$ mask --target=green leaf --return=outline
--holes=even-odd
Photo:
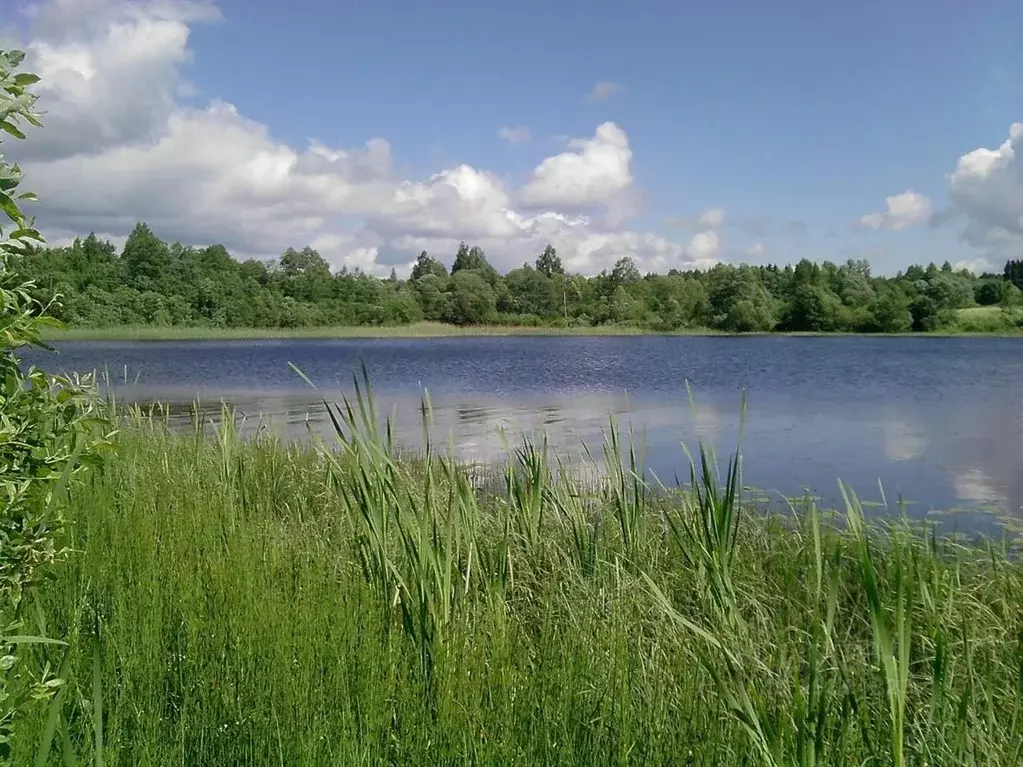
[[[17,139],[25,139],[26,135],[15,125],[10,120],[0,121],[0,128]]]
[[[7,194],[0,192],[0,209],[15,223],[20,224],[24,219],[24,217],[14,200]]]
[[[13,636],[6,636],[0,637],[0,644],[37,644],[58,645],[65,646],[66,642],[46,637],[34,636],[15,635]]]
[[[49,760],[49,754],[54,736],[60,717],[64,694],[68,688],[62,685],[56,696],[52,699],[48,708],[48,714],[36,760],[37,767],[45,767]],[[65,652],[58,671],[60,678],[65,675],[70,657],[70,652]]]
[[[39,241],[43,241],[41,235],[37,230],[26,227],[22,227],[10,233],[9,238],[13,240],[20,239],[30,239]]]
[[[16,85],[24,87],[38,83],[41,79],[39,75],[31,73],[20,73],[13,78]]]

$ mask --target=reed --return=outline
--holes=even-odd
[[[64,691],[28,721],[14,763],[217,764],[535,763],[540,764],[1018,764],[1023,756],[1023,568],[1005,545],[959,542],[928,534],[900,519],[885,525],[870,522],[851,490],[840,516],[798,501],[769,513],[754,513],[743,498],[738,452],[720,477],[712,452],[694,454],[685,487],[658,488],[643,471],[641,445],[610,422],[596,482],[567,469],[540,438],[512,448],[496,489],[482,490],[444,444],[431,439],[428,400],[423,405],[425,451],[413,458],[403,456],[363,379],[350,398],[329,406],[337,438],[320,444],[283,443],[268,429],[242,441],[233,414],[188,433],[172,432],[158,413],[123,411],[118,449],[90,474],[69,484],[59,500],[71,524],[73,554],[56,568],[38,603],[50,633],[68,644],[33,647],[38,665],[63,666]]]

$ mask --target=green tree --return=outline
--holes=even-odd
[[[952,273],[950,268],[947,272],[942,270],[928,282],[926,293],[935,303],[940,311],[954,311],[969,306],[973,301],[973,290],[970,281]]]
[[[279,264],[283,280],[282,288],[286,294],[300,301],[317,302],[333,296],[334,292],[333,278],[329,265],[315,249],[308,246],[299,251],[289,247],[281,257]]]
[[[876,296],[870,311],[872,325],[865,329],[886,333],[899,333],[911,331],[913,323],[913,316],[910,310],[910,302],[905,293],[896,286],[886,286],[876,291]]]
[[[1000,280],[984,280],[979,282],[975,285],[974,294],[974,299],[979,306],[992,306],[1000,303],[1006,291],[1006,288],[1012,284],[1008,282]]]
[[[429,256],[425,250],[420,254],[411,271],[410,280],[414,282],[418,281],[428,275],[433,275],[441,279],[447,279],[448,273],[444,265],[439,261]]]
[[[413,288],[424,318],[431,321],[444,321],[450,316],[450,297],[447,291],[448,277],[440,277],[435,274],[428,273],[413,281]]]
[[[482,248],[476,246],[468,247],[463,241],[459,247],[451,269],[452,276],[461,271],[472,271],[477,273],[486,280],[489,285],[493,288],[500,279],[500,275],[488,261]]]
[[[555,275],[564,275],[564,270],[560,258],[552,245],[548,244],[542,253],[537,257],[535,267],[538,272],[549,278]]]
[[[138,289],[158,289],[167,273],[171,262],[169,249],[166,244],[154,234],[147,224],[139,221],[127,238],[120,260],[129,284]]]
[[[608,304],[608,318],[613,322],[618,324],[639,325],[645,317],[645,309],[642,301],[632,296],[623,285],[618,285]]]
[[[999,306],[1006,311],[1010,311],[1016,309],[1023,300],[1023,292],[1012,283],[1008,283],[1002,292],[999,302]]]
[[[640,281],[642,276],[634,261],[630,256],[620,258],[615,264],[610,275],[613,290],[620,286],[629,285]]]
[[[528,315],[548,318],[556,315],[562,301],[561,291],[556,287],[554,280],[541,271],[526,264],[522,267],[511,271],[503,278],[506,289],[505,304],[499,307],[503,312]],[[561,274],[558,278],[560,283]]]
[[[391,324],[404,325],[418,322],[424,320],[424,313],[414,293],[406,287],[403,286],[387,294],[383,302],[384,314],[384,322]]]
[[[1012,259],[1007,262],[1003,272],[1005,281],[1011,282],[1016,287],[1023,290],[1023,259]]]
[[[872,283],[869,263],[865,260],[849,259],[839,271],[836,291],[844,304],[849,307],[868,307],[874,299],[875,295]]]
[[[759,279],[755,270],[747,266],[737,268],[725,265],[718,265],[711,270],[708,276],[708,319],[711,327],[731,332],[759,332],[771,330],[778,323],[774,301]]]
[[[822,285],[804,283],[796,288],[790,305],[786,325],[790,330],[823,332],[839,330],[843,324],[843,305],[839,297]]]
[[[448,289],[450,299],[448,320],[457,325],[484,324],[493,317],[496,307],[496,298],[493,290],[486,280],[476,271],[463,270],[454,273],[451,278]]]

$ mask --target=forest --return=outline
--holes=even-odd
[[[708,270],[643,275],[630,257],[622,257],[611,270],[590,277],[566,273],[554,247],[548,246],[534,261],[502,275],[492,266],[481,248],[461,243],[449,269],[440,257],[423,251],[406,280],[399,280],[394,270],[384,280],[354,269],[335,272],[314,248],[288,249],[277,259],[237,261],[222,245],[193,247],[161,240],[145,223],[137,223],[121,250],[91,234],[65,247],[37,247],[17,265],[22,277],[35,281],[36,298],[45,304],[58,295],[51,312],[69,326],[92,327],[144,326],[234,328],[295,328],[325,326],[397,326],[426,321],[468,325],[587,327],[620,326],[659,332],[707,329],[724,332],[908,332],[1012,330],[1023,326],[1023,312],[1017,312],[1023,286],[1023,261],[1008,261],[1002,274],[976,274],[944,265],[912,266],[892,277],[873,276],[868,261],[851,259],[840,265],[803,260],[793,266],[720,264]],[[983,326],[971,325],[969,307],[992,307]]]

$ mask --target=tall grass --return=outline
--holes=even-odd
[[[969,546],[916,532],[906,523],[870,526],[851,491],[841,526],[808,501],[779,514],[750,514],[742,499],[738,454],[720,479],[711,453],[695,454],[686,487],[649,488],[635,440],[610,423],[598,481],[585,481],[563,467],[542,440],[512,448],[499,490],[483,492],[444,447],[428,440],[422,456],[403,459],[362,384],[353,397],[329,408],[338,439],[322,445],[281,443],[268,429],[243,442],[230,416],[219,427],[182,435],[137,410],[124,420],[119,450],[85,480],[71,484],[63,500],[74,523],[73,556],[60,566],[39,607],[68,646],[38,646],[38,663],[65,664],[66,690],[34,722],[34,735],[17,743],[16,764],[104,761],[108,764],[799,764],[1019,764],[1023,750],[1023,568],[999,546]]]
[[[146,326],[68,327],[50,330],[46,339],[53,341],[171,341],[196,340],[295,339],[396,338],[468,337],[485,336],[616,336],[649,334],[649,331],[627,326],[530,326],[496,325],[460,326],[437,322],[420,322],[407,325],[381,326],[321,326],[290,328],[229,328],[178,326]],[[696,329],[683,333],[687,335],[708,335],[714,331]]]

